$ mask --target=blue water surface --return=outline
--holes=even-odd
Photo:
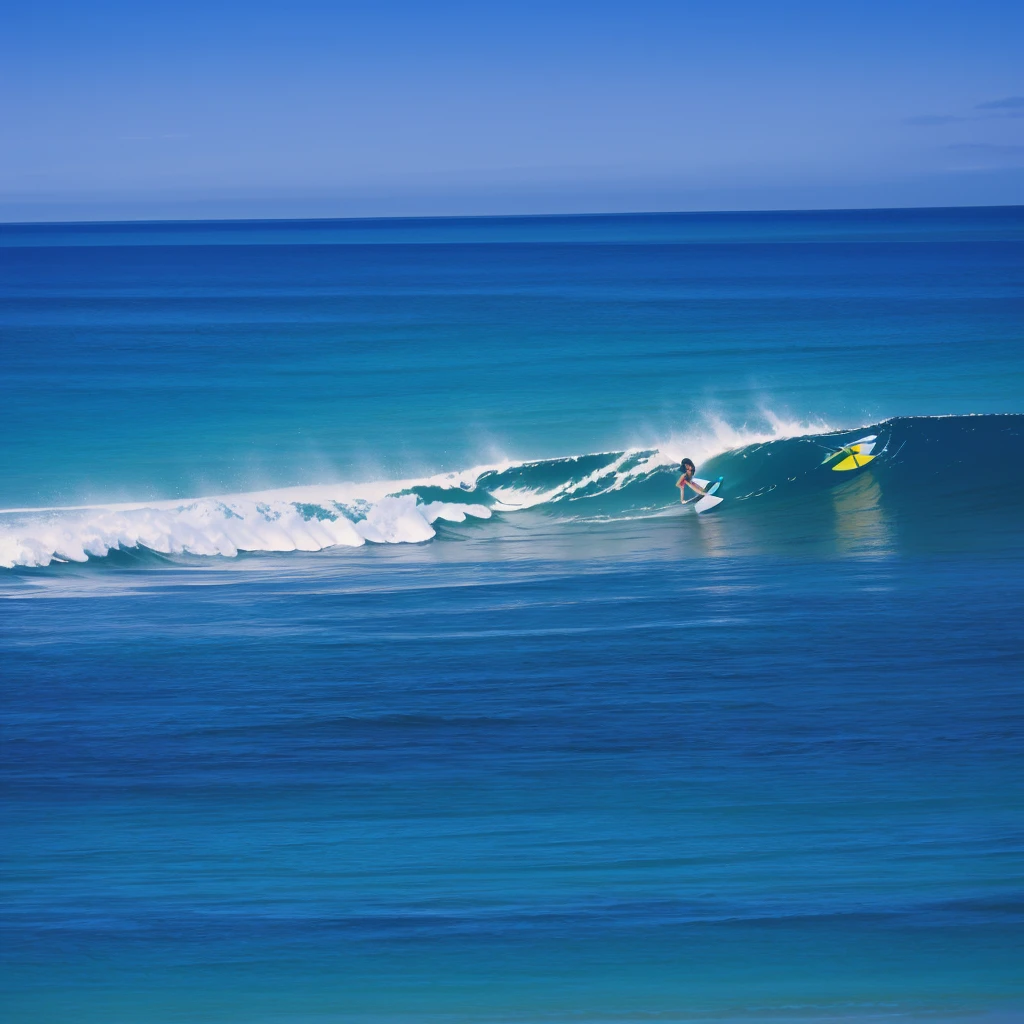
[[[846,428],[892,416],[1021,412],[1024,208],[876,213],[569,218],[235,225],[11,226],[0,228],[0,337],[6,369],[0,381],[0,429],[5,455],[0,507],[195,496],[353,477],[399,478],[475,465],[501,455],[522,459],[574,455],[654,444],[720,416],[737,426],[762,420],[766,411],[787,419]]]
[[[1018,457],[1024,426],[1024,213],[994,210],[355,222],[11,226],[0,227],[0,730],[0,1000],[10,1021],[63,1022],[655,1021],[1018,1020],[1024,1017],[1024,480]],[[703,516],[679,505],[675,465],[688,452],[721,484],[722,505]],[[829,453],[870,435],[872,462],[837,474]]]

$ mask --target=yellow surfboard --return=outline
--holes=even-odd
[[[871,435],[840,449],[823,461],[827,462],[837,458],[841,460],[831,467],[833,471],[848,471],[860,468],[866,465],[876,457],[871,453],[875,446],[876,435]]]
[[[875,455],[860,454],[858,450],[858,446],[853,446],[848,456],[832,467],[832,471],[847,471],[859,468],[865,465],[874,459]]]

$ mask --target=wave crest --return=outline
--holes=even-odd
[[[161,503],[157,506],[96,508],[0,514],[0,565],[10,568],[17,566],[45,566],[54,561],[83,562],[121,548],[144,548],[158,553],[233,557],[241,551],[285,552],[314,551],[336,546],[357,547],[367,543],[417,543],[434,537],[433,523],[440,519],[461,523],[466,517],[489,518],[492,510],[478,504],[453,506],[442,502],[423,503],[413,494],[385,496],[376,502],[340,502],[323,495],[315,500],[258,499],[243,497],[199,499],[178,504]]]
[[[806,511],[820,496],[852,483],[853,474],[835,474],[822,464],[822,452],[854,441],[861,432],[879,434],[876,457],[867,471],[882,488],[875,497],[913,523],[950,510],[951,475],[985,483],[987,507],[1019,512],[1024,480],[1006,452],[1016,451],[1024,432],[1024,415],[899,418],[849,431],[787,432],[796,426],[775,421],[768,431],[740,431],[718,423],[708,435],[672,439],[657,447],[490,465],[418,480],[326,485],[229,496],[118,505],[0,511],[0,567],[45,566],[55,562],[83,562],[120,549],[146,549],[166,555],[234,556],[241,552],[317,551],[325,548],[425,542],[435,537],[438,520],[457,523],[532,509],[576,521],[647,518],[668,513],[678,502],[674,476],[682,453],[695,459],[703,476],[725,476],[720,495],[730,499],[730,517],[749,520],[767,506],[747,499],[788,500]],[[975,490],[963,488],[965,500],[975,501]],[[977,514],[976,503],[965,510]]]

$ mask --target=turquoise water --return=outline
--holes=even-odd
[[[3,999],[14,1021],[653,1020],[1017,1019],[1024,1011],[1023,513],[1024,211],[1009,209],[847,213],[354,222],[13,226],[0,227],[0,623]],[[680,507],[674,481],[683,455],[722,485],[723,504],[705,516]],[[828,452],[872,434],[875,461],[851,474],[831,472]]]
[[[774,416],[789,428],[850,427],[894,416],[1021,412],[1020,277],[1024,214],[1015,209],[864,214],[534,219],[257,225],[7,227],[0,229],[5,370],[0,415],[6,466],[0,489],[1,507],[196,496],[353,479],[404,479],[509,459],[557,457],[697,440],[718,420],[770,433]]]

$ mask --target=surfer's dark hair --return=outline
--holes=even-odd
[[[685,469],[688,467],[695,470],[695,464],[688,458],[684,458],[681,463],[681,468]]]

